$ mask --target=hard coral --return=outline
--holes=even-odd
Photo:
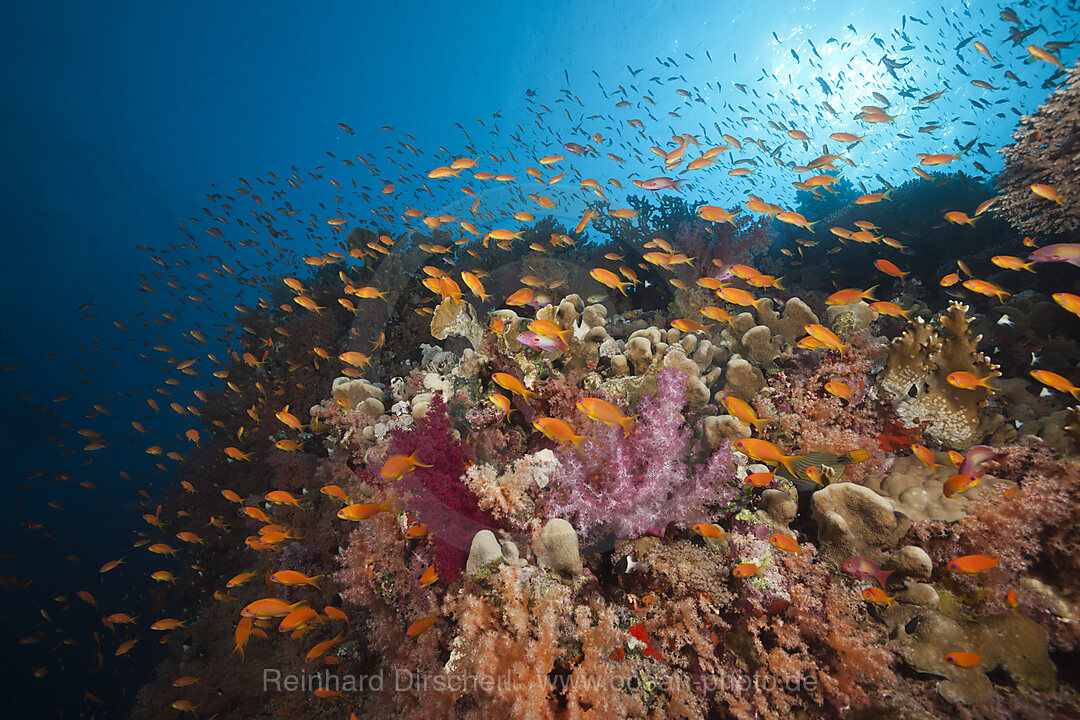
[[[964,371],[984,380],[999,376],[998,367],[976,349],[981,335],[972,336],[969,326],[972,320],[966,316],[968,306],[952,301],[947,314],[939,316],[939,324],[948,334],[941,334],[919,318],[913,321],[905,332],[890,344],[886,368],[878,377],[880,385],[892,396],[897,415],[908,425],[922,424],[926,432],[946,443],[963,448],[975,444],[980,424],[979,409],[987,404],[990,390],[982,386],[966,389],[950,384],[947,379],[953,372]]]
[[[1075,170],[1080,164],[1080,63],[1066,72],[1067,80],[1054,91],[1036,113],[1022,117],[1012,135],[1016,142],[1001,151],[1005,158],[1005,168],[997,179],[1001,192],[995,211],[1021,230],[1032,235],[1049,235],[1077,230],[1080,225],[1080,213],[1077,209],[1080,196],[1080,178]],[[1032,184],[1044,184],[1053,187],[1062,199],[1062,203],[1055,203],[1034,194],[1031,189]]]

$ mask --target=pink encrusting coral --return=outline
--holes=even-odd
[[[730,451],[720,449],[703,461],[692,463],[694,440],[683,413],[685,402],[685,374],[667,367],[658,373],[656,393],[642,399],[637,409],[638,418],[629,437],[621,428],[597,427],[588,454],[570,447],[560,450],[558,457],[561,467],[550,479],[551,492],[544,501],[545,516],[568,518],[586,542],[599,541],[602,537],[629,538],[647,533],[662,537],[669,523],[683,521],[707,504],[724,505],[738,492],[732,482]]]

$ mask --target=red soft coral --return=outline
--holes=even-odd
[[[462,480],[462,475],[473,460],[467,448],[454,437],[447,408],[439,396],[435,394],[426,413],[411,430],[396,428],[389,443],[388,455],[415,455],[415,460],[431,467],[417,467],[396,483],[401,491],[410,493],[406,501],[407,508],[426,524],[433,538],[438,571],[443,577],[452,578],[462,571],[474,535],[481,529],[494,529],[499,525],[492,516],[480,509],[478,498]]]

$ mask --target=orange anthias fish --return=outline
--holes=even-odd
[[[708,326],[702,324],[690,319],[679,318],[671,322],[672,326],[681,331],[686,333],[703,332],[708,332]]]
[[[418,451],[416,451],[409,455],[398,454],[390,457],[385,461],[380,472],[380,478],[385,481],[395,481],[401,478],[405,474],[412,471],[417,467],[432,467],[432,465],[419,462],[415,457]]]
[[[411,624],[406,631],[406,635],[411,638],[419,635],[431,628],[438,619],[436,615],[432,615],[417,621]]]
[[[294,609],[282,620],[278,628],[279,632],[290,632],[306,627],[319,618],[319,615],[317,611],[307,606],[302,606]]]
[[[1075,399],[1080,400],[1080,389],[1064,377],[1054,372],[1042,370],[1030,371],[1031,376],[1040,382],[1058,391],[1071,394]]]
[[[993,392],[998,389],[988,384],[990,377],[984,378],[978,378],[971,373],[966,371],[956,371],[949,374],[946,379],[949,384],[962,389],[968,390],[972,390],[978,387],[982,387]]]
[[[943,465],[936,463],[936,460],[932,452],[927,448],[920,444],[912,444],[911,448],[915,456],[932,471],[938,467],[944,467]]]
[[[269,493],[264,496],[264,499],[271,503],[280,504],[285,504],[300,508],[299,499],[286,491],[277,490]]]
[[[744,483],[757,487],[763,487],[771,483],[774,479],[774,473],[768,472],[761,472],[747,475],[744,479]]]
[[[612,272],[604,268],[595,268],[590,271],[590,276],[599,283],[609,288],[616,289],[625,296],[626,292],[625,288],[634,284],[628,281],[622,281]]]
[[[759,573],[760,567],[753,563],[745,563],[739,565],[732,570],[732,574],[736,577],[743,578],[753,577]]]
[[[698,523],[692,526],[693,531],[703,537],[710,538],[722,538],[731,534],[724,531],[716,525],[709,523]]]
[[[319,643],[310,650],[305,657],[305,662],[310,662],[321,658],[343,639],[344,635],[340,634],[333,638]]]
[[[897,266],[889,260],[878,258],[874,263],[875,267],[883,273],[902,280],[908,273],[907,271],[903,271]]]
[[[394,498],[390,498],[382,503],[361,503],[349,505],[342,508],[337,513],[338,518],[347,520],[356,521],[369,519],[379,513],[384,512],[391,512],[392,508],[391,504]]]
[[[765,440],[753,438],[740,439],[734,443],[735,448],[752,458],[758,460],[775,463],[781,462],[787,456],[778,446],[771,442]]]
[[[900,306],[892,302],[886,301],[878,301],[870,304],[870,306],[881,315],[907,318],[911,310],[905,310]]]
[[[1080,296],[1074,294],[1061,292],[1053,294],[1052,297],[1059,305],[1069,312],[1080,317]]]
[[[825,384],[825,390],[831,394],[841,398],[850,400],[853,393],[852,387],[841,381],[830,381]]]
[[[880,587],[873,586],[862,590],[862,597],[868,601],[876,604],[890,606],[894,603],[894,598],[886,594]]]
[[[272,574],[269,579],[273,582],[288,586],[305,585],[309,585],[319,590],[318,584],[314,581],[324,576],[319,575],[311,577],[297,571],[287,570],[282,570]]]
[[[291,604],[283,600],[275,598],[263,598],[250,603],[241,610],[241,615],[245,617],[259,619],[269,619],[279,617],[285,617],[296,608],[306,604],[302,602]]]
[[[876,285],[866,290],[852,289],[839,290],[830,295],[825,301],[827,305],[844,305],[854,303],[864,299],[873,301],[877,299],[872,295],[877,286]]]
[[[1033,193],[1038,196],[1056,203],[1060,205],[1064,205],[1064,202],[1060,196],[1054,188],[1045,184],[1033,184],[1029,187]]]
[[[977,653],[962,651],[954,651],[946,654],[943,659],[947,662],[965,668],[973,668],[980,664],[982,660],[982,656]]]
[[[488,394],[488,399],[500,409],[503,413],[505,418],[508,418],[510,413],[514,411],[511,405],[510,400],[507,396],[493,392]]]
[[[956,494],[967,490],[976,486],[980,482],[980,477],[972,474],[958,474],[950,477],[945,483],[943,487],[943,493],[947,498],[951,498]]]
[[[809,336],[820,342],[823,346],[832,349],[839,350],[842,358],[844,349],[851,347],[842,343],[838,336],[829,329],[819,324],[807,324],[804,328]]]
[[[609,426],[619,426],[623,428],[625,438],[631,434],[633,426],[633,422],[638,416],[625,416],[621,410],[610,402],[597,398],[582,398],[577,403],[577,408],[592,420],[603,423]]]
[[[772,546],[782,551],[792,554],[800,554],[800,549],[799,543],[789,535],[779,534],[774,534],[769,537],[769,541]]]
[[[712,222],[735,224],[734,219],[736,214],[730,213],[721,207],[705,205],[698,208],[697,213],[702,219]]]
[[[433,565],[427,568],[422,574],[419,580],[419,584],[422,588],[430,586],[438,580],[438,576]]]
[[[974,278],[963,281],[962,285],[966,288],[980,294],[990,296],[997,296],[1000,301],[1004,304],[1004,298],[1010,295],[1010,293],[991,282]]]
[[[739,288],[729,287],[725,287],[716,291],[717,296],[730,303],[743,306],[753,306],[757,300],[754,296],[747,291]]]
[[[569,337],[573,332],[573,328],[564,330],[554,323],[550,321],[537,319],[529,322],[527,328],[538,335],[559,340],[565,344],[569,344]]]
[[[253,453],[244,454],[238,449],[234,447],[226,447],[224,451],[227,456],[231,459],[249,461],[253,455]]]
[[[550,439],[566,443],[572,443],[580,452],[585,452],[581,446],[579,441],[592,438],[575,434],[572,427],[566,422],[556,418],[548,417],[542,417],[536,419],[533,423],[534,428]]]
[[[235,576],[226,583],[226,588],[232,588],[244,584],[252,578],[256,576],[257,573],[251,572],[244,572]]]
[[[757,417],[755,411],[751,408],[749,404],[739,398],[732,396],[722,396],[720,399],[722,404],[728,413],[747,425],[751,425],[759,429],[760,424],[768,422],[776,422],[770,419],[762,419]]]
[[[502,372],[497,372],[492,375],[492,380],[502,388],[522,397],[526,402],[530,402],[530,397],[536,397],[536,393],[527,389],[524,385],[521,380],[512,375]]]
[[[966,574],[975,574],[987,571],[999,565],[998,559],[990,556],[982,555],[967,555],[956,558],[948,564],[949,569],[955,572],[962,572]]]

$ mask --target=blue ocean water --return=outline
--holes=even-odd
[[[417,204],[463,214],[472,200],[424,178],[426,171],[460,155],[513,154],[512,172],[598,133],[597,154],[574,161],[579,177],[622,177],[624,189],[606,188],[616,207],[633,177],[648,178],[649,146],[688,131],[719,145],[721,132],[764,138],[752,187],[717,171],[692,182],[686,196],[726,208],[751,191],[783,205],[795,202],[795,189],[771,156],[810,160],[834,131],[873,135],[843,176],[869,193],[908,179],[917,152],[952,153],[973,142],[958,168],[987,179],[1003,165],[997,154],[1019,117],[1044,99],[1052,66],[1025,62],[1024,43],[1077,38],[1076,3],[1015,4],[1024,27],[1041,26],[1029,40],[1014,46],[998,5],[914,3],[873,7],[853,2],[561,2],[538,3],[110,3],[30,2],[8,8],[1,33],[0,81],[5,99],[1,139],[4,235],[2,340],[0,390],[5,432],[0,435],[8,498],[0,511],[3,533],[3,678],[13,704],[56,717],[124,715],[162,652],[147,631],[128,656],[113,657],[115,635],[100,623],[101,611],[169,606],[145,575],[158,567],[135,542],[145,499],[156,504],[177,484],[144,449],[153,442],[182,451],[193,418],[170,412],[162,383],[172,351],[225,353],[221,338],[237,336],[234,304],[254,305],[269,278],[297,271],[300,257],[333,247],[324,222],[342,207],[355,218],[372,220],[384,183],[396,183],[394,216]],[[298,227],[277,242],[295,253],[286,259],[263,243],[228,247],[205,231],[220,208],[207,194],[232,195],[237,218],[261,210],[235,192],[241,178],[287,177],[294,171],[309,181],[286,197],[303,218],[314,212],[317,230]],[[852,119],[860,106],[875,104],[874,91],[888,98],[895,123],[868,127]],[[509,185],[484,193],[487,206],[516,201],[522,193]],[[555,210],[558,220],[576,224],[586,197]],[[379,171],[341,167],[340,160],[364,155]],[[814,137],[808,146],[767,125],[770,121]],[[176,390],[187,406],[205,376]],[[196,327],[212,339],[204,350],[184,334]],[[108,439],[103,450],[88,450],[87,429]],[[224,262],[251,284],[210,272]],[[1002,66],[973,51],[973,40],[985,42]],[[950,93],[935,106],[917,102],[940,89]],[[127,564],[102,575],[100,565],[123,556]],[[247,229],[233,227],[224,240],[251,239]],[[81,589],[95,595],[99,609],[75,597]],[[1066,67],[1078,54],[1074,45],[1061,51]],[[643,135],[625,124],[633,117],[645,121]],[[322,181],[337,174],[345,192]],[[630,161],[613,168],[608,151]]]

